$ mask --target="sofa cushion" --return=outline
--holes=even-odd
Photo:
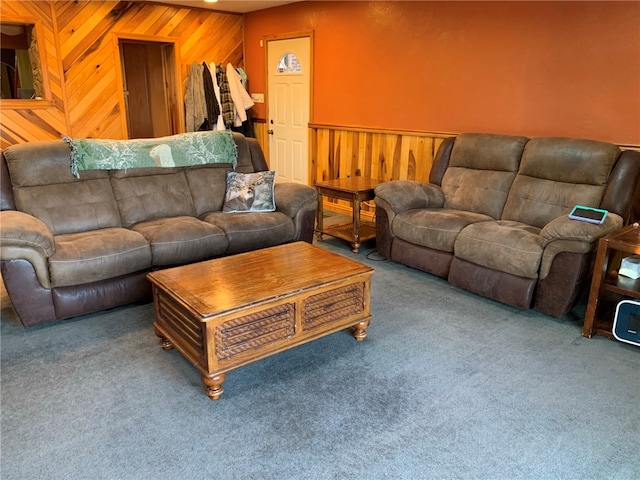
[[[167,266],[185,264],[204,260],[223,255],[227,247],[228,241],[222,229],[193,217],[180,216],[153,220],[136,224],[131,229],[143,235],[147,240],[151,247],[153,266]]]
[[[148,242],[141,234],[124,228],[110,228],[106,229],[55,236],[55,252],[49,260],[52,287],[70,286],[88,283],[149,269],[151,265],[151,252]]]
[[[240,212],[271,212],[276,210],[274,198],[274,188],[275,172],[271,171],[265,171],[246,174],[238,172],[227,172],[225,199],[222,210],[227,213]]]
[[[62,141],[29,142],[8,147],[3,152],[11,178],[14,200],[17,209],[41,219],[54,235],[121,226],[119,212],[108,176],[108,172],[95,170],[87,171],[85,176],[80,180],[72,175],[70,165],[70,150],[68,145]]]
[[[543,250],[538,240],[540,229],[519,222],[498,220],[472,224],[462,230],[455,241],[454,250],[455,257],[486,267],[521,277],[530,278],[537,278]]]
[[[28,142],[11,146],[3,151],[11,177],[11,181],[14,187],[24,187],[66,183],[75,183],[79,180],[71,173],[71,151],[69,145],[61,140]],[[83,180],[98,179],[108,179],[108,172],[100,170],[90,170],[83,173]]]
[[[111,180],[116,200],[119,208],[123,226],[128,227],[140,222],[159,218],[181,216],[195,216],[195,211],[184,170],[167,168],[165,169],[131,169],[126,171],[120,170],[112,172]]]
[[[611,144],[589,140],[561,138],[537,138],[529,141],[524,150],[520,168],[509,193],[501,219],[517,221],[541,228],[554,219],[566,213],[574,206],[578,204],[595,207],[599,206],[611,171],[620,153],[619,148]]]
[[[246,213],[233,213],[213,212],[202,217],[203,220],[224,230],[229,242],[226,253],[233,254],[286,243],[294,240],[295,226],[292,219],[282,212]]]
[[[393,235],[413,244],[441,251],[452,252],[457,237],[461,230],[472,223],[493,220],[489,215],[445,208],[426,209],[415,209],[402,212],[396,215],[392,222],[391,228]]]
[[[56,235],[121,226],[119,211],[116,203],[111,184],[108,179],[85,179],[70,183],[14,188],[14,196],[17,209],[40,219]]]
[[[200,216],[204,214],[217,211],[221,211],[225,199],[226,179],[227,172],[231,171],[229,166],[210,165],[203,167],[191,167],[185,170],[185,174],[189,185],[196,216]]]
[[[488,215],[495,219],[500,218],[509,190],[517,172],[522,152],[527,141],[524,137],[484,134],[461,134],[456,138],[451,155],[449,165],[442,179],[442,189],[445,199],[445,207]]]

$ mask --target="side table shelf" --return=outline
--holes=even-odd
[[[375,196],[374,189],[379,182],[373,179],[358,177],[328,180],[314,183],[318,193],[317,217],[316,234],[319,241],[324,233],[325,234],[348,241],[351,245],[353,253],[357,253],[363,241],[375,238],[375,223],[361,220],[360,215],[361,203],[369,200],[373,200]],[[352,205],[352,222],[324,226],[323,200],[324,196],[349,201]]]
[[[599,240],[594,269],[583,329],[582,335],[590,338],[595,334],[613,338],[612,331],[613,313],[618,302],[624,297],[640,299],[640,279],[634,279],[618,275],[618,272],[622,258],[632,255],[640,255],[640,226],[636,223],[618,230]]]

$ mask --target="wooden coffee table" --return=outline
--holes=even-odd
[[[302,241],[274,247],[150,273],[148,277],[152,284],[155,310],[154,330],[164,349],[175,348],[199,370],[209,398],[217,400],[223,392],[222,384],[228,371],[346,328],[352,327],[355,340],[364,340],[370,320],[370,279],[374,269]]]

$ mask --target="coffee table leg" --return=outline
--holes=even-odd
[[[221,384],[224,382],[226,375],[225,373],[219,373],[221,374],[205,375],[203,374],[201,378],[206,387],[206,393],[209,398],[213,400],[218,400],[222,394],[224,390]]]
[[[369,319],[362,321],[352,327],[353,329],[353,334],[354,338],[358,341],[362,341],[366,338],[367,334],[366,330],[370,323]]]
[[[160,339],[160,344],[163,350],[171,350],[173,347],[172,343],[161,333],[159,331],[154,324],[154,332]]]

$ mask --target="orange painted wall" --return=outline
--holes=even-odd
[[[245,27],[245,63],[252,93],[265,92],[264,50],[259,41],[266,36],[314,30],[314,109],[311,122],[380,128],[451,132],[475,131],[536,136],[565,136],[589,138],[625,144],[640,144],[640,1],[607,2],[446,2],[308,1],[246,14]],[[254,116],[265,118],[264,104],[254,107]]]

